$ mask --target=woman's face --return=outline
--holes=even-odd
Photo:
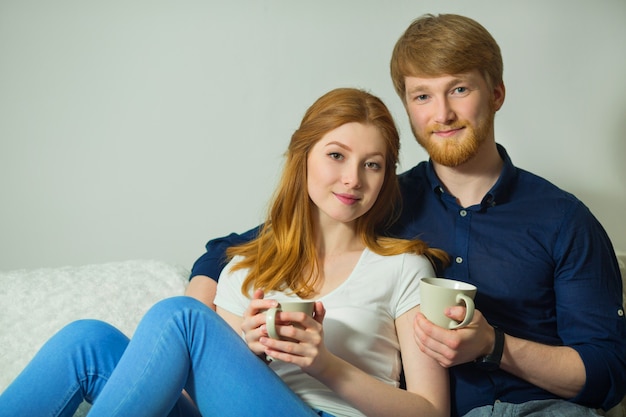
[[[351,223],[371,209],[377,199],[385,178],[385,168],[386,147],[384,138],[378,129],[372,125],[351,122],[343,125],[325,134],[310,150],[307,161],[307,186],[309,196],[314,206],[313,214],[321,222],[332,222]]]

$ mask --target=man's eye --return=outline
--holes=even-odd
[[[417,95],[415,98],[416,101],[426,101],[428,99],[428,95],[424,94],[420,94],[422,95]]]
[[[454,89],[454,93],[459,94],[463,94],[467,92],[469,90],[465,87],[458,87]]]

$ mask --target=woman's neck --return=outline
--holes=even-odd
[[[315,228],[316,251],[318,264],[317,277],[314,294],[312,294],[312,298],[319,298],[331,292],[342,284],[350,275],[358,262],[365,247],[353,224],[345,224],[334,222],[331,224],[317,224]]]
[[[345,253],[358,251],[359,253],[365,248],[362,240],[356,231],[355,222],[349,224],[337,222],[322,222],[318,221],[315,228],[315,243],[317,255],[320,260],[330,256],[339,256]]]

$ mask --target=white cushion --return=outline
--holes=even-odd
[[[129,337],[143,315],[157,301],[175,295],[183,295],[190,271],[184,268],[156,261],[134,260],[130,261],[81,266],[0,272],[0,305],[2,309],[0,316],[0,391],[1,393],[26,365],[47,339],[66,324],[78,319],[90,318],[103,320],[117,327]]]

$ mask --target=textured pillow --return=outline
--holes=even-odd
[[[90,318],[107,321],[129,336],[134,332],[136,326],[143,315],[155,302],[168,297],[183,294],[190,272],[184,268],[156,261],[127,261],[83,266],[0,272],[0,305],[2,309],[0,316],[0,392],[2,392],[25,366],[47,339],[66,324],[77,319]]]

